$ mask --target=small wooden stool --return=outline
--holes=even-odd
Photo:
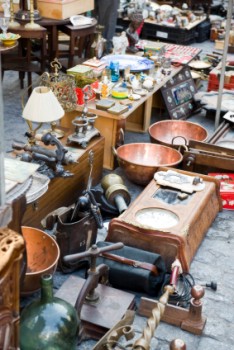
[[[84,52],[84,58],[89,58],[90,56],[90,50],[95,31],[96,30],[97,20],[93,18],[92,23],[93,24],[80,26],[66,25],[61,25],[58,29],[62,32],[69,36],[70,40],[69,41],[69,48],[67,53],[66,51],[66,58],[68,55],[68,68],[72,67],[74,63],[74,59],[76,52],[76,47],[78,47],[78,52],[77,50],[78,57],[82,57],[83,50]],[[62,57],[65,52],[64,51],[60,51],[60,53],[58,49],[58,57]]]

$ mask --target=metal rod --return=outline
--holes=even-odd
[[[215,130],[219,126],[222,97],[223,90],[224,84],[224,80],[226,63],[228,47],[229,40],[229,36],[232,18],[232,16],[233,0],[229,0],[226,24],[226,32],[225,37],[223,54],[221,63],[222,63],[220,75],[219,89],[217,101],[216,115],[215,118]]]
[[[4,118],[3,105],[2,86],[2,80],[0,77],[0,207],[5,205],[5,183],[4,164]],[[2,70],[1,69],[1,52],[0,55],[0,74]]]

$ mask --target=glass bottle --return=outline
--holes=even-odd
[[[79,327],[79,320],[75,308],[70,304],[64,300],[54,296],[53,293],[53,279],[52,275],[44,275],[41,279],[41,299],[34,301],[30,304],[22,311],[20,319],[20,350],[27,350],[71,350],[75,349],[77,344],[77,339]]]

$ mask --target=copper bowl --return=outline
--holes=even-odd
[[[207,130],[198,124],[192,122],[180,120],[166,120],[164,121],[160,121],[153,124],[149,127],[149,131],[150,139],[152,143],[159,143],[168,146],[172,147],[177,148],[182,145],[188,145],[189,140],[204,141],[207,139],[208,135]]]
[[[60,249],[54,238],[49,235],[43,231],[35,228],[23,226],[22,229],[22,233],[25,240],[27,257],[27,270],[23,282],[23,284],[20,291],[22,295],[28,295],[37,291],[41,289],[41,276],[44,274],[52,274],[55,272],[60,254]]]
[[[167,147],[162,145],[158,145],[149,143],[133,143],[129,144],[126,144],[119,147],[115,151],[115,152],[119,165],[124,171],[128,179],[133,182],[140,185],[147,185],[153,178],[154,174],[160,166],[174,167],[179,164],[182,160],[182,154],[178,151],[172,148]]]

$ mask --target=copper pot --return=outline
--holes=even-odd
[[[208,135],[207,130],[198,124],[192,122],[180,120],[167,120],[163,121],[160,121],[153,124],[149,127],[149,131],[150,139],[152,143],[159,143],[168,146],[172,147],[177,148],[182,145],[188,145],[189,140],[194,140],[203,142],[207,139]]]
[[[174,149],[165,146],[147,143],[132,143],[123,145],[114,150],[120,167],[123,169],[128,179],[133,182],[140,185],[147,185],[153,178],[154,174],[160,166],[174,167],[179,164],[182,160],[182,154],[178,151]]]
[[[35,292],[40,290],[41,284],[41,276],[44,274],[52,274],[55,272],[60,253],[59,247],[54,238],[49,235],[43,231],[35,228],[23,226],[22,229],[22,233],[25,240],[27,257],[27,269],[21,290],[21,295],[27,295]]]

